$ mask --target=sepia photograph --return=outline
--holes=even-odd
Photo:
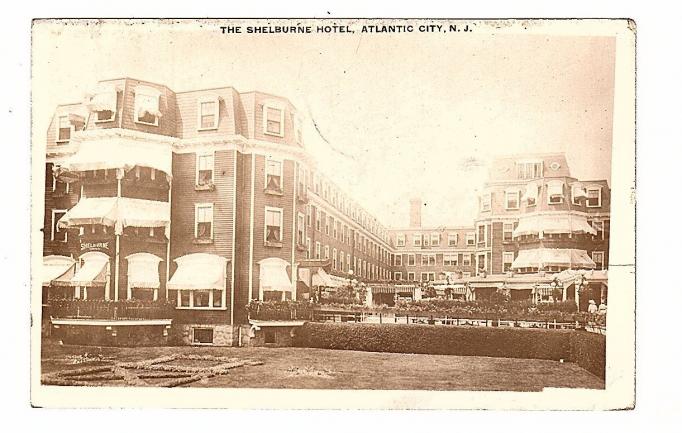
[[[128,400],[148,387],[149,405],[166,407],[409,408],[623,409],[634,405],[634,81],[635,29],[631,20],[429,20],[417,19],[43,20],[32,22],[32,401],[43,407],[146,406],[147,399]],[[334,402],[316,398],[320,391],[357,390]],[[178,400],[167,388],[179,388],[185,397]]]

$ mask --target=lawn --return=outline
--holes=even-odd
[[[306,348],[241,348],[219,347],[159,347],[129,348],[65,346],[44,339],[41,365],[43,374],[67,371],[85,367],[112,366],[116,363],[142,361],[169,355],[196,355],[245,359],[263,361],[263,365],[246,365],[231,369],[228,374],[219,375],[184,386],[201,387],[282,388],[317,389],[384,389],[540,391],[545,387],[559,387],[604,389],[604,381],[575,364],[544,360],[436,355],[380,353]],[[197,361],[196,366],[211,365],[211,363]],[[177,360],[174,364],[193,364]],[[122,385],[121,381],[107,385]]]

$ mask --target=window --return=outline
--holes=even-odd
[[[193,344],[213,344],[213,328],[193,328]]]
[[[482,224],[478,226],[478,237],[477,241],[480,245],[486,242],[486,226]]]
[[[521,199],[526,201],[527,206],[534,206],[536,205],[539,192],[539,185],[534,182],[530,182],[526,187],[526,191]]]
[[[154,126],[158,126],[158,122],[161,115],[159,108],[160,92],[153,88],[145,86],[138,86],[135,90],[135,122]]]
[[[315,259],[321,259],[321,246],[320,242],[316,242],[315,245]]]
[[[283,137],[284,135],[284,110],[273,106],[265,105],[263,108],[263,115],[264,133],[269,135],[273,135]]]
[[[329,245],[325,245],[324,251],[325,251],[324,257],[325,259],[329,259],[330,257],[330,249]]]
[[[485,253],[481,254],[477,254],[477,269],[480,271],[487,271],[487,257]]]
[[[306,242],[306,259],[311,259],[312,257],[311,243],[311,239],[307,237]]]
[[[602,221],[598,221],[594,220],[596,221],[592,221],[592,227],[596,230],[597,234],[593,237],[596,238],[604,240],[604,222]]]
[[[504,223],[503,226],[503,240],[506,241],[511,241],[513,237],[514,224],[512,223]]]
[[[490,211],[491,209],[492,194],[488,193],[481,195],[480,210],[483,211]]]
[[[422,244],[422,236],[421,234],[417,234],[413,236],[413,245],[416,246],[421,246]]]
[[[407,280],[410,281],[415,281],[415,273],[413,272],[408,272],[407,275]]]
[[[54,195],[64,194],[68,194],[70,189],[70,185],[69,183],[60,181],[56,176],[53,176],[52,181],[52,190],[55,194]]]
[[[458,255],[456,254],[444,254],[443,259],[443,265],[446,266],[457,266],[458,264]]]
[[[563,203],[563,187],[564,185],[562,181],[552,181],[547,184],[547,188],[548,204],[559,204]]]
[[[265,207],[265,243],[276,246],[282,244],[282,220],[283,210],[279,208]]]
[[[398,281],[402,280],[402,272],[394,272],[394,277],[393,279]]]
[[[325,220],[325,234],[328,235],[330,234],[330,219],[329,215],[326,215]]]
[[[56,241],[67,242],[67,229],[60,229],[58,226],[58,221],[66,214],[66,210],[52,210],[51,240]]]
[[[346,261],[348,268],[348,270],[350,270],[351,260],[351,256],[349,252],[346,256],[347,261]]]
[[[463,256],[462,265],[465,266],[471,266],[471,255],[469,254],[464,254]]]
[[[512,252],[503,252],[503,258],[502,256],[503,266],[503,272],[507,272],[511,271],[511,267],[514,260],[514,253]]]
[[[195,238],[200,239],[213,239],[213,204],[210,203],[206,204],[195,204]]]
[[[592,252],[592,260],[594,261],[596,265],[596,269],[601,270],[605,269],[604,268],[604,252],[603,252],[596,251]]]
[[[542,177],[542,162],[531,161],[533,162],[517,162],[517,175],[518,179],[533,179]]]
[[[405,235],[403,234],[398,234],[396,240],[396,245],[399,247],[404,247],[405,245]]]
[[[217,98],[208,98],[199,100],[198,113],[198,130],[206,130],[217,129],[218,125],[219,111],[219,103]]]
[[[397,266],[402,266],[402,254],[398,254],[394,256],[394,265]]]
[[[458,234],[454,233],[450,233],[452,234],[448,234],[448,246],[453,247],[457,246],[458,242]]]
[[[205,186],[212,185],[214,181],[214,153],[209,153],[207,154],[197,154],[196,159],[196,186]]]
[[[321,214],[317,208],[315,208],[316,222],[316,229],[317,231],[321,231]]]
[[[421,280],[422,282],[435,281],[435,273],[433,272],[422,272],[421,275]]]
[[[282,177],[282,161],[268,158],[266,161],[266,191],[277,192],[283,192]]]
[[[437,234],[431,234],[430,239],[430,245],[433,246],[438,246],[440,243],[440,235],[436,233]]]
[[[436,255],[434,254],[422,254],[421,257],[421,262],[422,266],[435,266],[436,264]]]
[[[586,191],[587,196],[586,205],[588,207],[601,207],[601,187],[588,187]]]
[[[572,204],[576,205],[580,205],[580,199],[588,197],[585,189],[581,184],[577,183],[576,183],[571,186]]]
[[[467,246],[474,246],[475,244],[475,233],[471,232],[466,234],[466,242]]]
[[[68,142],[70,139],[73,127],[69,120],[69,115],[58,116],[57,123],[57,138],[56,142],[60,143],[61,142]]]
[[[109,122],[115,120],[115,116],[117,108],[117,95],[118,91],[112,83],[100,83],[94,94],[87,103],[91,110],[96,115],[95,122]]]
[[[306,205],[306,223],[308,227],[311,227],[312,225],[312,206],[308,205]]]
[[[299,245],[303,245],[304,244],[305,234],[305,215],[302,213],[298,213],[297,228],[297,240]]]
[[[337,249],[335,248],[333,249],[332,262],[333,268],[334,270],[338,270],[338,266],[337,268],[338,262],[337,263],[338,256]]]
[[[509,210],[519,209],[519,191],[509,191],[505,192],[505,207],[508,211]]]
[[[407,257],[408,257],[408,261],[407,265],[410,266],[416,266],[416,263],[415,254],[408,254]]]

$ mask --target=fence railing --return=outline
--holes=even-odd
[[[174,312],[173,305],[165,301],[113,301],[91,300],[51,300],[46,309],[50,317],[67,319],[95,319],[118,320],[127,320],[172,319]]]

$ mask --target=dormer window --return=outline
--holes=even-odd
[[[90,110],[96,114],[95,122],[109,122],[115,120],[115,116],[117,111],[117,90],[113,83],[101,83],[97,88],[94,95],[90,99],[87,104]]]
[[[519,190],[509,190],[505,192],[505,208],[508,210],[515,210],[519,209]]]
[[[538,195],[538,191],[539,187],[535,182],[531,182],[526,186],[526,190],[522,198],[523,201],[526,201],[527,206],[535,206],[537,202]]]
[[[68,142],[71,136],[72,126],[67,115],[58,117],[58,127],[57,142]]]
[[[263,132],[268,135],[272,135],[282,137],[284,136],[284,109],[271,105],[263,105]]]
[[[396,240],[396,244],[398,247],[402,247],[405,246],[405,235],[403,234],[398,234]]]
[[[575,205],[581,205],[580,200],[586,198],[587,194],[585,188],[580,183],[576,183],[571,186],[572,196],[572,203]]]
[[[564,183],[561,181],[550,181],[547,185],[547,190],[548,204],[559,204],[563,203],[564,198],[563,193],[563,189]]]
[[[198,130],[210,130],[218,128],[219,108],[219,102],[217,96],[212,98],[203,98],[199,100],[198,111]]]
[[[491,210],[491,195],[490,193],[486,193],[481,196],[481,204],[480,208],[482,212]]]
[[[595,187],[590,187],[586,188],[586,192],[587,196],[586,205],[588,207],[601,207],[601,187],[597,186],[593,186]]]
[[[159,119],[162,115],[159,109],[160,105],[160,98],[161,92],[154,88],[146,86],[139,86],[135,88],[135,103],[134,107],[135,111],[135,122],[148,125],[158,126]]]
[[[517,179],[534,179],[542,177],[543,174],[542,171],[543,166],[542,161],[518,161],[516,165],[517,167]]]

